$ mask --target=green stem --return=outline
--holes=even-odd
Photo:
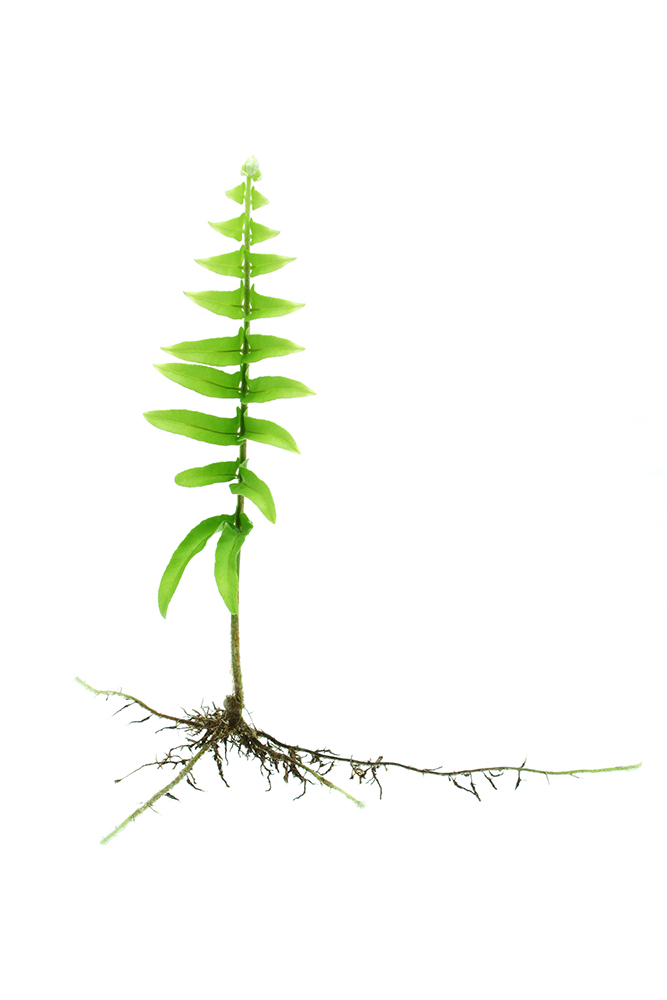
[[[250,221],[252,182],[251,177],[247,175],[244,209],[244,313],[242,354],[247,354],[249,350],[248,336],[250,329],[250,261],[248,255],[250,251]],[[231,614],[231,650],[232,672],[234,687],[234,697],[238,704],[239,710],[243,710],[244,700],[240,655],[240,635],[238,614]],[[240,427],[239,432],[242,437],[239,454],[239,465],[247,460],[247,442],[245,438],[245,418],[248,407],[246,403],[240,402]],[[237,497],[236,512],[236,526],[240,531],[242,524],[242,516],[244,509],[244,498],[240,493]],[[240,367],[241,375],[241,398],[247,394],[248,364],[242,363]],[[240,575],[240,553],[238,558],[239,577]]]

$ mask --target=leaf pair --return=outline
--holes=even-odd
[[[185,487],[199,487],[207,485],[229,482],[231,492],[236,495],[241,495],[252,501],[271,523],[276,523],[276,513],[274,501],[268,485],[247,468],[246,461],[239,466],[239,462],[222,462],[185,470],[176,475],[175,480],[176,484]],[[239,476],[239,483],[231,483]]]
[[[239,204],[243,204],[245,199],[246,189],[246,184],[243,182],[234,188],[226,191],[226,196]],[[253,210],[257,209],[269,203],[269,200],[264,196],[253,186],[251,193],[251,201]]]
[[[271,421],[245,416],[243,433],[241,432],[240,409],[235,418],[225,418],[190,410],[163,410],[144,412],[144,417],[155,427],[200,441],[224,446],[237,445],[243,440],[251,440],[298,453],[298,446],[287,430]]]
[[[253,526],[245,514],[241,514],[241,529],[236,526],[234,515],[220,515],[205,519],[189,532],[174,552],[160,582],[158,597],[160,613],[166,618],[167,610],[185,569],[193,557],[204,549],[209,539],[220,530],[221,536],[216,547],[215,566],[215,576],[219,591],[231,613],[238,614],[238,566],[240,551],[243,543]]]
[[[243,279],[244,275],[244,260],[247,258],[251,265],[250,274],[251,278],[277,270],[296,259],[284,256],[272,254],[258,254],[246,253],[243,248],[229,253],[202,259],[196,259],[197,263],[211,271],[218,274]]]
[[[202,395],[218,398],[233,398],[240,399],[242,403],[258,403],[283,398],[294,398],[315,394],[302,383],[288,378],[267,376],[247,380],[248,392],[243,394],[240,386],[241,372],[227,373],[219,371],[215,368],[198,365],[176,364],[154,365],[157,370],[170,379]]]
[[[242,242],[244,234],[244,225],[245,217],[243,213],[237,217],[217,223],[209,222],[211,228],[223,235]],[[274,230],[260,224],[251,219],[249,224],[250,228],[250,245],[273,238],[278,235],[280,231]]]
[[[203,340],[182,342],[162,349],[176,357],[186,361],[221,367],[237,366],[243,363],[249,364],[273,357],[280,357],[304,350],[304,348],[288,340],[268,335],[259,335],[251,333],[247,335],[248,353],[242,354],[244,329],[241,327],[236,337],[208,338]]]
[[[303,307],[304,303],[298,303],[283,299],[262,295],[256,292],[254,284],[250,290],[250,311],[246,314],[244,310],[244,290],[242,284],[239,289],[228,291],[209,290],[198,292],[184,292],[185,295],[198,305],[216,314],[238,319],[246,317],[251,321],[286,315]]]

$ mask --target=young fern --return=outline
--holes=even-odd
[[[238,217],[209,225],[221,234],[243,244],[238,250],[196,261],[215,274],[238,279],[239,286],[232,290],[185,293],[192,301],[219,316],[242,322],[237,335],[182,342],[163,349],[180,361],[155,366],[163,375],[200,395],[237,402],[235,416],[220,416],[187,409],[151,411],[143,414],[149,422],[160,429],[224,447],[238,448],[238,457],[178,472],[174,482],[188,488],[227,483],[236,503],[233,513],[216,513],[197,524],[176,548],[162,577],[158,594],[159,609],[164,618],[187,564],[217,534],[213,573],[219,591],[231,615],[231,661],[234,691],[224,699],[224,709],[213,704],[180,716],[159,712],[140,699],[118,690],[99,690],[76,678],[81,685],[94,694],[124,699],[122,709],[137,706],[149,714],[137,722],[159,719],[172,723],[162,728],[179,730],[187,739],[147,766],[178,769],[178,774],[131,814],[100,842],[105,844],[162,798],[176,799],[173,790],[183,781],[195,788],[194,766],[210,752],[223,783],[228,750],[257,763],[270,788],[272,776],[298,782],[303,796],[309,784],[317,783],[340,792],[360,807],[364,804],[326,778],[335,765],[349,766],[352,778],[378,786],[381,795],[380,773],[392,767],[444,778],[480,800],[477,782],[482,776],[496,789],[495,781],[505,772],[516,772],[516,789],[527,774],[578,776],[585,773],[632,770],[641,765],[553,771],[509,764],[448,772],[440,768],[421,768],[382,758],[363,760],[280,741],[267,732],[245,722],[239,639],[239,572],[242,547],[253,526],[243,507],[249,499],[270,522],[275,523],[276,511],[270,488],[248,465],[248,440],[299,453],[291,433],[273,422],[248,415],[249,404],[313,394],[304,384],[281,376],[249,377],[251,363],[284,356],[304,349],[288,340],[250,332],[253,321],[283,316],[301,308],[303,304],[258,294],[251,279],[282,268],[295,258],[250,252],[253,245],[276,236],[279,232],[255,222],[251,214],[268,203],[254,185],[261,177],[257,160],[251,156],[242,167],[243,183],[225,193],[244,208]]]
[[[251,324],[256,320],[283,316],[302,308],[303,304],[259,294],[250,280],[281,268],[296,258],[251,252],[251,246],[277,236],[280,232],[256,223],[250,213],[269,203],[253,184],[262,178],[256,158],[251,156],[240,169],[246,180],[225,194],[245,208],[237,218],[209,225],[223,235],[242,243],[240,250],[196,261],[214,273],[239,279],[239,287],[231,291],[185,292],[193,302],[217,315],[244,322],[235,337],[224,337],[179,343],[162,349],[185,362],[154,365],[164,376],[197,393],[219,399],[232,399],[238,402],[235,417],[222,417],[191,410],[158,410],[143,414],[157,428],[216,445],[239,448],[238,458],[186,470],[175,475],[175,483],[188,488],[228,482],[231,493],[237,497],[234,514],[219,514],[204,520],[189,532],[174,552],[160,582],[158,597],[160,611],[164,618],[188,562],[205,547],[209,539],[219,533],[215,552],[214,573],[218,590],[231,614],[232,673],[238,713],[244,706],[239,641],[239,574],[241,549],[253,526],[244,509],[245,498],[251,501],[272,524],[276,519],[275,505],[269,486],[248,467],[247,440],[300,452],[291,434],[278,424],[248,415],[249,404],[313,395],[313,391],[300,382],[281,376],[249,377],[250,364],[269,358],[278,358],[304,349],[286,339],[251,333]],[[221,368],[237,369],[228,373]]]

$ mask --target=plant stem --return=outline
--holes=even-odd
[[[231,667],[232,671],[234,687],[234,698],[238,703],[240,709],[242,709],[244,704],[243,697],[243,685],[240,658],[240,645],[239,618],[238,614],[231,614],[231,657],[232,663]]]
[[[248,256],[250,249],[250,222],[252,179],[247,175],[244,209],[244,314],[242,354],[247,354],[249,350],[248,336],[250,328],[250,262]],[[234,696],[241,711],[244,706],[243,684],[241,668],[239,618],[238,614],[231,614],[231,649],[232,671],[234,686]],[[247,456],[247,442],[245,438],[245,417],[248,406],[241,400],[239,433],[242,437],[239,454],[239,464],[243,463]],[[242,363],[240,367],[241,373],[241,398],[247,394],[248,363]],[[236,526],[240,531],[242,522],[241,516],[244,510],[244,498],[240,493],[237,497],[236,512]],[[240,578],[240,552],[238,558],[238,569]]]

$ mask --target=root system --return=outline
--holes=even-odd
[[[509,771],[516,773],[515,789],[519,788],[525,774],[540,774],[546,777],[567,775],[575,777],[585,774],[638,769],[641,764],[602,768],[552,771],[527,767],[525,759],[522,764],[475,768],[447,772],[440,767],[422,768],[394,761],[387,761],[381,756],[373,760],[361,760],[336,754],[326,748],[312,749],[282,742],[270,734],[245,722],[237,700],[233,695],[227,697],[222,708],[212,704],[179,717],[157,711],[138,698],[120,691],[95,689],[77,677],[76,681],[95,695],[122,697],[126,703],[115,714],[137,705],[149,714],[133,721],[129,724],[142,724],[153,718],[170,722],[156,731],[173,730],[183,733],[185,741],[174,746],[162,757],[137,767],[130,775],[145,767],[170,768],[179,770],[174,778],[100,841],[104,845],[163,797],[178,800],[172,791],[183,779],[194,789],[198,788],[194,773],[195,764],[208,752],[213,756],[221,781],[229,788],[225,773],[230,751],[257,764],[270,789],[275,778],[301,786],[297,799],[305,795],[309,785],[319,784],[338,791],[362,809],[365,804],[327,778],[337,764],[350,768],[350,778],[377,787],[381,799],[383,790],[378,773],[389,768],[399,768],[420,774],[444,777],[456,787],[481,801],[479,781],[483,778],[497,791],[496,780]]]

